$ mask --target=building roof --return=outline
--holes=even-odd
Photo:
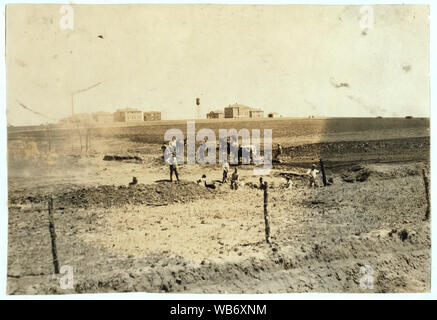
[[[144,113],[148,114],[157,113],[161,113],[161,111],[145,111]]]
[[[225,108],[237,108],[250,109],[250,107],[236,103],[232,105],[230,105],[227,107]]]

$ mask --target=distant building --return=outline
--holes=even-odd
[[[281,116],[276,112],[271,112],[269,113],[268,114],[268,118],[276,118]]]
[[[114,114],[114,121],[119,122],[132,122],[143,121],[143,115],[142,111],[139,110],[134,108],[126,108],[122,109],[117,109],[117,110]]]
[[[224,108],[225,119],[226,118],[249,118],[250,116],[250,110],[251,108],[247,106],[236,104],[234,104]]]
[[[207,114],[207,119],[217,119],[224,118],[225,116],[225,115],[224,111],[218,110],[214,111],[212,111]]]
[[[114,115],[112,114],[113,113],[100,111],[100,112],[93,113],[92,116],[95,122],[102,123],[110,123],[114,121]]]
[[[161,120],[161,112],[155,111],[151,111],[149,112],[144,112],[144,118],[143,116],[144,121],[154,121]]]
[[[232,105],[228,105],[230,106],[224,108],[224,117],[227,118],[263,118],[264,116],[264,111],[261,109],[257,108],[253,108],[246,106],[238,104],[234,104]]]
[[[264,116],[264,111],[261,109],[259,109],[251,108],[249,112],[250,116],[250,118],[263,118]]]

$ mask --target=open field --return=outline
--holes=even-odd
[[[269,207],[272,246],[267,245],[264,238],[263,191],[256,188],[258,177],[253,175],[253,166],[241,166],[240,173],[244,185],[233,191],[227,184],[216,183],[217,189],[212,190],[193,183],[205,173],[209,182],[221,179],[221,165],[182,165],[180,169],[183,182],[175,185],[168,182],[168,168],[161,159],[160,147],[165,131],[170,127],[186,129],[185,122],[167,122],[115,128],[92,128],[89,150],[80,152],[77,130],[50,130],[51,152],[48,152],[47,130],[20,131],[16,128],[8,132],[9,176],[8,294],[25,294],[146,291],[154,292],[265,293],[288,292],[424,292],[430,290],[430,222],[424,220],[426,205],[422,168],[429,172],[429,119],[276,119],[256,121],[203,121],[196,124],[196,129],[242,128],[273,129],[273,142],[285,146],[281,161],[265,179],[269,184]],[[74,270],[74,288],[65,290],[59,287],[60,275],[53,275],[47,212],[47,199],[54,196],[57,241],[60,264],[72,266]],[[328,176],[335,182],[329,186],[310,189],[308,177],[299,175],[321,158],[325,161]],[[373,288],[361,286],[364,266],[372,267]],[[136,156],[142,160],[103,161],[107,154]],[[293,173],[293,188],[284,190],[283,174]],[[363,181],[345,182],[354,172],[367,173]],[[127,187],[133,176],[138,177],[139,185]]]
[[[429,136],[429,118],[415,118],[411,119],[395,118],[344,118],[322,119],[294,119],[286,118],[264,119],[243,119],[195,120],[196,131],[205,128],[213,129],[218,140],[219,134],[218,129],[231,129],[254,128],[262,130],[272,128],[274,143],[281,143],[285,145],[295,145],[307,143],[345,141],[372,140]],[[110,143],[120,140],[150,144],[162,144],[165,131],[171,128],[180,129],[186,137],[187,121],[178,120],[168,121],[145,122],[137,124],[101,126],[90,128],[91,148],[102,152],[102,143],[93,144],[93,140]],[[29,127],[23,130],[19,127],[8,128],[8,142],[17,142],[24,140],[28,143],[34,143],[38,151],[43,153],[48,151],[49,134],[45,126],[39,127]],[[53,150],[63,153],[71,153],[71,150],[80,148],[78,128],[56,127],[50,131]],[[80,131],[83,136],[87,128],[81,128]],[[13,143],[9,148],[13,148],[18,145]]]

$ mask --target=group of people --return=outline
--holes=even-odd
[[[169,166],[170,172],[170,182],[173,182],[173,175],[175,175],[176,181],[180,181],[179,178],[178,165],[177,152],[178,144],[174,136],[171,141],[167,145],[163,143],[162,149],[163,153],[163,157]],[[240,183],[239,174],[236,166],[231,176],[230,171],[229,157],[223,164],[223,170],[222,183],[228,183],[229,177],[230,175],[230,185],[231,189],[236,190],[238,189]],[[306,173],[310,178],[310,187],[318,187],[317,179],[317,175],[319,171],[314,163],[311,168]],[[285,189],[290,189],[292,186],[292,182],[290,177],[286,177]],[[276,160],[282,153],[282,146],[278,143],[278,150],[275,156]],[[207,176],[203,175],[201,181],[202,179],[207,187],[206,178]]]
[[[173,182],[173,174],[175,175],[176,179],[176,181],[180,181],[179,178],[178,166],[177,153],[177,144],[176,137],[173,137],[171,141],[167,145],[163,144],[161,148],[163,153],[163,158],[165,162],[169,165],[170,173],[170,182]]]
[[[236,190],[238,189],[239,183],[239,178],[238,169],[239,168],[235,167],[233,172],[230,176],[230,185],[231,189]],[[223,184],[228,183],[228,178],[230,169],[229,162],[226,161],[223,165],[223,175],[221,183]],[[206,176],[204,173],[201,178],[196,182],[199,184],[204,184],[204,186],[212,189],[216,189],[214,183],[209,183],[209,185],[206,181]]]
[[[239,168],[235,167],[230,179],[230,185],[231,189],[237,190],[239,185],[239,176],[238,169]],[[228,161],[225,161],[224,165],[223,163],[223,173],[222,182],[223,184],[228,182],[228,177],[230,169],[230,165]]]

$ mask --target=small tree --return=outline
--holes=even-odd
[[[77,131],[79,136],[80,148],[80,153],[82,154],[84,148],[85,148],[85,152],[87,155],[90,147],[91,133],[92,133],[91,129],[94,123],[94,120],[90,117],[84,115],[80,118],[79,118],[75,121],[77,125]]]

